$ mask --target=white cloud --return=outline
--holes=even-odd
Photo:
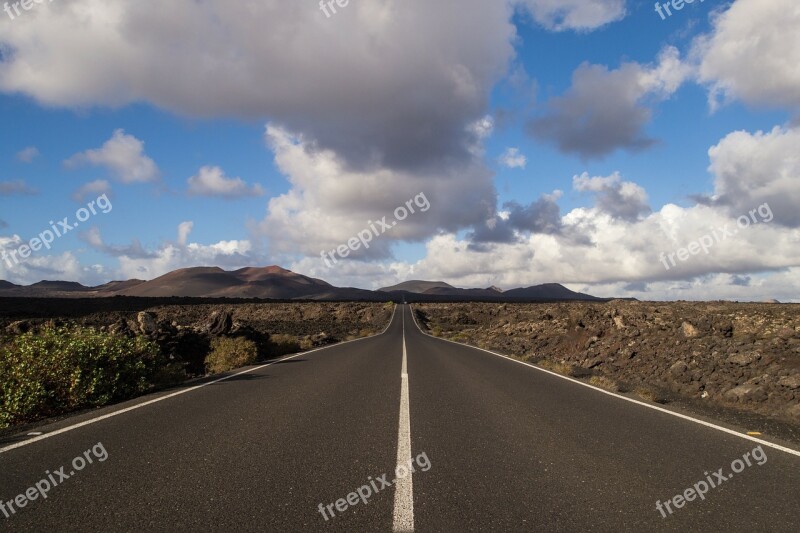
[[[188,238],[193,229],[194,225],[193,221],[186,221],[179,224],[178,229],[178,244],[183,245],[187,245]]]
[[[368,222],[386,217],[392,221],[394,209],[423,192],[432,206],[427,212],[417,212],[386,234],[374,240],[370,249],[360,252],[369,257],[388,257],[392,244],[398,240],[421,241],[442,229],[456,231],[462,227],[478,223],[494,213],[496,198],[491,174],[481,162],[475,159],[426,172],[406,172],[377,167],[367,171],[351,170],[335,152],[317,148],[303,138],[273,124],[266,127],[266,140],[275,154],[276,165],[292,184],[291,191],[269,200],[267,217],[252,229],[257,235],[268,238],[272,253],[318,256],[322,250],[330,250],[346,241],[368,226]]]
[[[558,281],[600,296],[629,296],[654,299],[728,299],[794,301],[800,288],[800,217],[797,213],[800,167],[797,156],[800,129],[777,128],[767,133],[732,132],[709,151],[715,188],[707,202],[688,207],[669,204],[652,213],[648,208],[646,190],[616,173],[606,177],[592,177],[587,173],[572,178],[575,190],[595,194],[595,206],[577,208],[559,217],[560,230],[547,232],[524,232],[501,216],[498,224],[517,230],[513,239],[486,241],[477,248],[470,240],[451,233],[436,236],[427,243],[427,256],[415,263],[394,263],[374,272],[375,279],[386,285],[392,271],[400,282],[407,276],[424,279],[444,279],[457,285],[473,287],[496,285],[506,288]],[[715,239],[712,247],[667,270],[660,254],[673,254],[708,235]],[[554,194],[544,209],[530,209],[538,217],[547,212],[550,227],[558,211],[551,206],[560,197]],[[737,218],[761,207],[756,213],[757,222],[742,230],[737,225]],[[733,232],[726,238],[722,238],[726,228]]]
[[[72,252],[65,252],[61,254],[45,255],[40,252],[32,255],[27,259],[17,264],[11,261],[0,260],[0,278],[17,284],[30,284],[45,280],[74,280],[89,284],[95,284],[104,283],[103,270],[95,267],[84,267]],[[8,253],[18,249],[24,242],[19,235],[7,236],[0,236],[0,253],[4,252]]]
[[[72,197],[73,200],[80,203],[85,201],[86,198],[91,196],[98,197],[104,194],[107,195],[111,193],[112,188],[110,183],[106,180],[96,180],[85,184],[73,192]]]
[[[508,168],[515,169],[513,168],[525,169],[527,164],[527,157],[523,154],[522,154],[518,148],[508,147],[498,160],[504,166]]]
[[[240,178],[228,178],[220,167],[212,166],[203,166],[196,175],[187,180],[188,186],[188,194],[195,196],[201,196],[220,197],[230,199],[245,197],[260,196],[264,194],[263,188],[257,184],[251,187],[244,181]]]
[[[176,269],[199,266],[218,266],[223,268],[232,269],[264,264],[267,259],[255,253],[249,240],[237,240],[221,241],[209,245],[187,242],[193,226],[193,222],[183,222],[177,228],[178,242],[164,242],[152,249],[147,249],[135,240],[130,245],[122,246],[105,244],[98,228],[92,228],[81,235],[81,239],[94,249],[109,256],[116,258],[118,265],[106,273],[106,279],[152,279]]]
[[[185,245],[166,243],[162,244],[158,249],[151,252],[151,257],[120,257],[117,275],[122,278],[129,279],[133,278],[149,280],[177,269],[200,266],[216,266],[226,269],[236,269],[263,263],[263,258],[253,257],[251,244],[245,240],[230,240],[207,245],[192,243]]]
[[[598,210],[614,217],[630,221],[636,221],[642,216],[650,213],[650,208],[648,204],[648,195],[642,187],[632,182],[623,181],[621,175],[617,172],[607,177],[590,177],[585,171],[582,175],[573,177],[573,185],[576,191],[594,193],[596,197],[596,206]]]
[[[21,162],[26,163],[31,163],[34,159],[40,155],[39,151],[35,146],[27,147],[16,154],[17,159]]]
[[[631,284],[622,282],[616,283],[584,285],[574,284],[570,288],[577,291],[584,292],[603,297],[631,297],[643,300],[662,300],[711,301],[719,300],[765,302],[775,300],[785,303],[800,303],[797,295],[800,291],[800,268],[789,268],[780,271],[748,276],[739,276],[728,274],[713,274],[686,281],[674,281]]]
[[[660,259],[660,253],[672,253],[716,228],[728,225],[735,228],[735,221],[715,208],[700,206],[689,208],[667,205],[660,211],[633,223],[590,209],[576,209],[563,217],[565,226],[588,236],[593,244],[577,243],[557,234],[531,234],[517,242],[492,244],[488,249],[474,250],[468,241],[451,234],[436,236],[427,243],[427,254],[425,258],[405,268],[421,279],[443,279],[458,285],[475,287],[496,285],[507,288],[553,282],[594,285],[605,284],[629,284],[635,282],[676,284],[715,274],[741,274],[766,271],[780,272],[784,269],[800,266],[800,232],[765,224],[757,225],[715,245],[709,253],[691,256],[689,260],[667,271]],[[782,295],[773,298],[785,298],[792,288],[784,287]]]
[[[76,0],[49,4],[19,24],[6,24],[0,42],[9,52],[0,63],[0,91],[28,95],[44,105],[64,107],[121,106],[145,101],[159,108],[191,117],[229,117],[270,119],[339,154],[350,166],[363,167],[378,162],[390,168],[412,168],[440,163],[443,158],[465,156],[471,136],[464,127],[485,115],[486,101],[495,82],[504,76],[516,36],[508,3],[479,0],[373,0],[353,3],[332,22],[314,4],[269,0],[232,5],[208,0],[171,0],[168,6],[149,2],[108,2],[101,0]]]
[[[103,241],[100,230],[96,227],[93,227],[88,230],[80,234],[79,238],[88,244],[94,249],[113,257],[123,258],[150,259],[157,257],[155,254],[145,249],[138,240],[134,239],[130,245],[124,246],[108,245]]]
[[[715,176],[713,199],[718,203],[728,207],[730,216],[742,215],[766,202],[770,205],[775,215],[776,223],[796,228],[800,226],[800,160],[797,155],[800,144],[800,127],[790,128],[775,127],[772,131],[751,133],[743,131],[732,132],[708,151],[711,161],[709,169]]]
[[[585,159],[605,156],[619,149],[638,151],[649,147],[656,142],[645,134],[644,129],[653,114],[648,103],[669,98],[691,74],[691,68],[681,61],[678,50],[673,47],[667,47],[660,51],[657,65],[643,65],[634,62],[625,63],[614,71],[603,66],[584,63],[573,73],[572,86],[564,95],[550,99],[544,114],[533,118],[528,125],[528,132],[537,139],[554,143],[562,152],[576,154]]]
[[[626,15],[625,0],[517,0],[520,5],[528,9],[535,20],[547,28],[558,31],[569,30],[591,30],[622,19]]]
[[[69,168],[75,168],[85,165],[100,166],[111,172],[112,176],[119,181],[126,184],[152,182],[159,179],[159,170],[155,162],[144,153],[144,143],[135,137],[127,134],[121,129],[117,129],[112,136],[101,148],[88,150],[73,156],[64,163]]]
[[[726,10],[714,17],[712,31],[694,42],[692,55],[698,66],[698,79],[710,87],[710,102],[713,109],[727,101],[737,99],[753,105],[774,107],[781,106],[796,109],[800,108],[800,37],[800,5],[794,0],[737,0]]]
[[[28,186],[24,180],[17,180],[13,181],[6,181],[0,182],[0,196],[27,195],[34,195],[38,194],[38,191]]]

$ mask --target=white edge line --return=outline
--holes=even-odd
[[[401,390],[400,409],[398,427],[398,441],[396,474],[402,464],[408,469],[405,477],[397,479],[395,486],[395,493],[393,513],[393,533],[408,533],[414,531],[413,480],[413,474],[409,467],[412,461],[409,398],[409,385],[407,365],[407,353],[405,339],[405,308],[403,314],[403,332],[402,341]]]
[[[422,330],[417,322],[412,308],[412,317],[420,332],[432,338],[485,352],[534,369],[613,397],[686,420],[747,440],[754,442],[800,457],[800,451],[789,448],[736,431],[657,406],[605,390],[573,378],[559,374],[526,362],[515,359],[505,355],[481,348],[443,338],[433,336]]]
[[[355,339],[299,353],[233,374],[205,383],[166,395],[110,413],[41,435],[31,439],[24,440],[0,449],[0,454],[19,448],[68,432],[129,412],[209,386],[235,377],[254,372],[281,362],[293,359],[297,357],[359,341],[383,335],[392,324],[397,308],[396,304],[388,325],[382,332],[372,336]]]

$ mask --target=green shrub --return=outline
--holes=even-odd
[[[88,328],[58,328],[48,327],[36,332],[29,332],[13,338],[0,347],[0,428],[22,422],[27,422],[77,409],[99,406],[129,398],[147,391],[151,386],[151,377],[163,364],[157,346],[143,338],[132,338],[104,333]]]
[[[252,341],[242,337],[220,337],[212,340],[211,347],[211,351],[206,358],[206,368],[211,373],[219,373],[254,364],[258,358],[258,352],[256,344]]]

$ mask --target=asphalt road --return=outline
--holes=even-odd
[[[306,353],[198,388],[186,387],[70,418],[35,430],[43,435],[4,440],[0,446],[0,531],[390,531],[394,530],[437,531],[800,531],[800,453],[782,450],[616,397],[498,356],[426,336],[419,331],[407,306],[399,306],[388,329],[379,336]],[[398,464],[410,465],[414,472],[396,481]],[[672,500],[680,493],[693,501]]]

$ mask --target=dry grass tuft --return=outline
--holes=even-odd
[[[618,393],[621,389],[618,383],[614,380],[604,376],[592,376],[589,380],[589,384],[590,384],[608,391]]]
[[[640,398],[644,400],[656,403],[663,404],[667,403],[668,401],[666,397],[650,387],[640,386],[634,390],[635,394]]]
[[[565,376],[574,377],[575,375],[576,368],[574,365],[566,363],[552,361],[550,360],[544,359],[537,362],[538,366]]]

